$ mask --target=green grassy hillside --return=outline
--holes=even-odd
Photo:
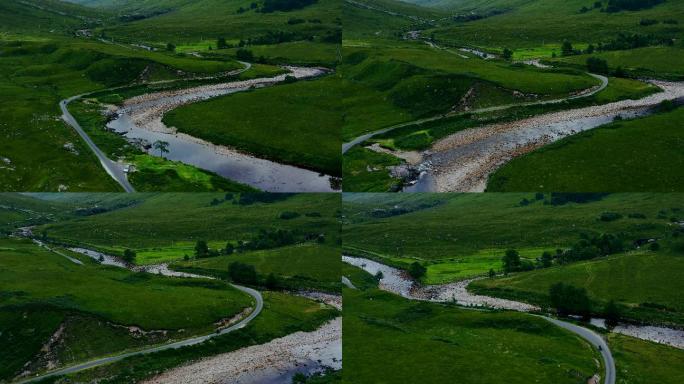
[[[401,382],[444,383],[458,377],[459,382],[470,383],[482,382],[493,383],[527,383],[531,380],[560,383],[582,383],[600,369],[595,360],[596,352],[581,339],[552,325],[544,320],[523,314],[504,312],[498,313],[471,311],[443,304],[413,302],[379,290],[360,291],[344,289],[344,380],[352,383]]]
[[[7,363],[0,372],[2,378],[12,377],[27,361],[35,357],[44,343],[61,325],[68,326],[66,340],[55,348],[53,359],[60,365],[86,358],[138,347],[143,345],[212,330],[214,322],[234,315],[252,305],[249,297],[222,282],[198,281],[188,282],[150,275],[140,275],[121,269],[102,266],[85,257],[79,257],[83,265],[76,264],[64,257],[40,248],[26,240],[0,240],[0,250],[3,268],[0,278],[2,282],[4,300],[0,306],[3,345],[9,346],[3,352],[15,351],[2,359]],[[136,326],[146,331],[164,330],[168,332],[136,340],[132,332],[117,330],[116,326]],[[90,340],[86,342],[84,330],[76,326],[81,323],[90,323]],[[16,314],[21,314],[23,318],[20,322]],[[100,322],[100,326],[94,326],[93,322]]]
[[[684,122],[684,107],[674,111],[623,122],[617,122],[569,137],[509,162],[490,176],[487,190],[494,192],[527,191],[543,191],[630,192],[649,191],[672,192],[684,190],[684,180],[679,176],[684,165],[684,139],[681,134],[681,127]]]
[[[171,269],[187,272],[226,277],[228,273],[230,263],[239,262],[254,266],[258,274],[266,276],[272,273],[282,279],[277,283],[283,286],[295,289],[304,287],[312,289],[332,291],[338,289],[339,285],[338,279],[340,274],[340,249],[336,247],[314,244],[303,244],[288,247],[255,251],[239,254],[228,255],[189,261],[180,261],[170,265]]]
[[[229,199],[225,200],[226,194],[160,194],[144,195],[143,202],[131,208],[124,208],[96,215],[87,216],[48,225],[41,228],[46,230],[50,238],[61,241],[66,241],[106,248],[110,247],[153,248],[173,247],[177,243],[203,240],[220,242],[224,246],[226,241],[247,240],[261,230],[284,229],[325,234],[326,243],[335,244],[338,238],[335,214],[339,208],[339,196],[331,194],[304,194],[287,197],[270,202],[257,202],[251,206],[238,204],[241,195],[228,194]],[[296,212],[300,217],[288,220],[278,218],[284,212]],[[176,257],[183,258],[182,252]]]
[[[609,334],[608,342],[616,363],[618,382],[625,384],[643,384],[655,381],[664,384],[675,384],[684,380],[684,370],[680,363],[684,357],[683,350],[616,334]]]
[[[605,234],[619,234],[628,249],[633,241],[643,238],[661,238],[669,235],[673,229],[672,220],[681,220],[682,198],[676,194],[613,194],[594,201],[553,205],[563,195],[543,195],[539,201],[534,194],[450,194],[446,202],[432,207],[404,212],[405,203],[397,200],[395,209],[389,209],[383,202],[387,195],[368,196],[363,200],[353,199],[344,203],[345,226],[343,224],[344,252],[377,259],[404,269],[414,261],[422,262],[428,269],[426,281],[436,283],[462,279],[466,277],[485,274],[490,268],[501,269],[501,260],[507,248],[517,249],[523,258],[533,261],[545,251],[555,253],[558,248],[565,249],[578,242],[583,234],[590,237]],[[619,218],[612,221],[600,220],[604,212],[617,213]],[[425,194],[427,202],[434,199]]]
[[[497,296],[514,297],[519,300],[535,302],[537,304],[548,305],[548,293],[551,285],[560,282],[586,288],[591,299],[595,301],[597,310],[612,300],[624,307],[622,316],[635,320],[671,323],[680,325],[684,324],[684,306],[679,294],[684,287],[679,276],[684,267],[684,255],[680,252],[662,251],[660,252],[642,252],[620,255],[541,270],[516,274],[506,278],[482,280],[472,283],[470,287],[475,291]]]
[[[340,151],[340,132],[342,112],[336,90],[340,83],[336,77],[329,77],[319,80],[303,81],[265,89],[231,95],[179,108],[164,116],[165,123],[193,136],[202,138],[213,143],[225,145],[254,154],[259,157],[301,166],[331,175],[341,176]],[[269,113],[264,113],[264,105],[269,105]]]

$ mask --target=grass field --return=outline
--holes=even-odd
[[[581,0],[549,0],[532,2],[521,0],[497,0],[484,2],[469,0],[462,2],[440,2],[445,7],[464,14],[472,10],[477,14],[486,16],[497,10],[500,14],[469,22],[458,22],[451,25],[444,25],[431,29],[438,39],[484,47],[530,48],[547,46],[549,44],[561,44],[565,39],[577,44],[599,43],[615,37],[619,33],[637,33],[647,35],[681,37],[683,31],[681,23],[684,18],[684,11],[676,1],[667,1],[652,8],[636,11],[625,11],[613,13],[606,13],[592,7],[594,3]],[[656,24],[648,26],[639,25],[642,19],[658,20]],[[664,20],[676,20],[678,24],[665,24]],[[579,12],[583,6],[589,8],[587,12]],[[439,2],[423,2],[423,4],[434,4]]]
[[[279,290],[321,289],[332,292],[339,290],[339,228],[337,222],[340,196],[329,194],[281,195],[180,194],[0,194],[0,211],[3,234],[20,226],[33,225],[35,237],[47,237],[57,251],[83,262],[79,264],[61,255],[39,247],[27,239],[0,238],[0,298],[0,342],[10,347],[1,352],[0,381],[14,377],[20,369],[38,372],[90,359],[214,331],[218,321],[230,318],[255,304],[249,296],[233,288],[223,280],[195,280],[171,278],[102,265],[88,257],[63,249],[59,242],[99,249],[119,255],[128,247],[136,250],[139,265],[182,260],[187,253],[193,256],[196,239],[208,240],[209,249],[223,249],[228,242],[236,245],[239,240],[250,240],[262,231],[279,229],[291,231],[298,239],[311,232],[321,236],[317,242],[233,255],[235,260],[254,265],[260,275],[273,273],[281,283]],[[298,331],[311,331],[340,313],[334,309],[308,299],[275,291],[264,293],[264,311],[244,329],[197,346],[135,358],[85,371],[74,376],[87,381],[105,378],[114,382],[136,381],[191,360],[264,342]],[[211,271],[213,261],[218,277],[226,277],[227,264],[219,264],[226,258],[218,256],[214,259],[201,259],[209,264],[199,272]],[[54,335],[56,342],[46,343]]]
[[[118,191],[119,187],[103,170],[94,156],[74,131],[60,120],[58,102],[62,99],[86,92],[134,81],[145,68],[150,68],[150,76],[157,78],[170,78],[178,70],[207,73],[237,68],[238,64],[233,61],[213,61],[172,55],[94,42],[89,40],[59,37],[34,41],[28,36],[22,35],[0,39],[0,49],[4,52],[0,59],[0,87],[2,91],[0,117],[4,124],[2,154],[3,165],[0,169],[0,181],[7,191]]]
[[[258,274],[265,276],[272,273],[281,278],[281,284],[299,288],[305,287],[311,289],[335,290],[339,286],[340,266],[340,248],[315,244],[304,244],[280,248],[243,253],[189,261],[181,261],[170,265],[172,269],[216,276],[227,276],[229,264],[236,261],[254,266]]]
[[[244,308],[252,305],[251,298],[222,282],[204,281],[187,281],[134,273],[121,269],[99,265],[86,258],[80,258],[84,265],[79,265],[61,256],[40,248],[26,240],[1,239],[2,268],[1,278],[4,298],[0,310],[3,345],[9,346],[3,351],[3,368],[0,372],[1,378],[10,378],[28,361],[38,355],[41,347],[62,323],[65,328],[65,338],[54,353],[60,365],[85,358],[130,349],[180,336],[184,337],[213,329],[213,323],[223,318],[232,317]],[[117,328],[116,326],[138,326],[145,331],[165,330],[169,333],[146,336],[138,340],[125,328]],[[198,296],[192,300],[187,298]]]
[[[3,265],[8,269],[3,275],[3,285],[9,298],[2,306],[24,306],[38,304],[59,306],[105,317],[118,324],[137,325],[148,330],[160,329],[203,328],[222,318],[230,317],[251,304],[249,297],[221,282],[197,281],[190,282],[148,275],[138,275],[122,269],[102,266],[84,260],[85,265],[78,265],[60,256],[41,249],[27,241],[3,240]],[[186,300],[194,292],[199,295],[198,299]],[[38,279],[46,284],[34,284]]]
[[[618,384],[644,384],[654,382],[666,384],[675,384],[684,380],[684,371],[681,364],[684,354],[682,350],[616,334],[608,334],[608,343],[616,362]]]
[[[261,344],[297,331],[312,331],[319,327],[326,322],[339,315],[337,310],[305,298],[274,292],[263,292],[264,308],[262,313],[246,327],[230,334],[214,338],[211,342],[185,348],[129,358],[116,363],[99,367],[77,374],[68,376],[73,380],[88,381],[105,377],[112,382],[136,382],[155,375],[159,372],[203,357],[233,351],[251,345]]]
[[[332,76],[320,80],[302,81],[248,92],[244,92],[182,107],[168,113],[163,119],[166,124],[177,128],[182,132],[219,144],[230,146],[262,157],[300,166],[333,175],[341,175],[340,154],[341,142],[339,136],[341,113],[335,89],[339,88],[337,78]],[[269,113],[264,113],[264,105],[268,105]]]
[[[120,250],[124,248],[141,249],[171,247],[204,240],[224,246],[229,241],[248,240],[262,230],[287,229],[304,233],[324,233],[326,244],[336,244],[339,236],[335,217],[340,206],[340,197],[332,194],[309,194],[293,195],[271,203],[257,203],[247,206],[237,204],[240,195],[234,195],[226,202],[225,194],[179,193],[175,194],[134,194],[128,198],[139,203],[134,206],[47,225],[38,230],[45,229],[51,239],[104,249]],[[300,213],[300,217],[290,220],[279,219],[279,215],[285,211]],[[211,205],[216,198],[218,205]]]
[[[342,228],[345,253],[373,258],[400,268],[406,268],[411,262],[418,260],[428,267],[427,280],[439,282],[484,274],[502,258],[506,249],[513,248],[521,252],[522,257],[537,258],[546,250],[555,253],[555,249],[568,247],[580,240],[580,235],[621,234],[627,243],[642,238],[662,238],[672,230],[671,221],[681,216],[682,200],[677,194],[615,194],[604,197],[598,201],[560,205],[544,204],[550,200],[550,194],[544,195],[544,200],[535,200],[535,194],[451,194],[439,205],[427,204],[421,209],[401,213],[401,208],[417,204],[413,199],[430,202],[439,194],[422,194],[417,197],[397,196],[392,201],[396,214],[385,204],[388,194],[366,195],[361,199],[345,194],[344,201],[345,222]],[[603,212],[621,213],[622,218],[614,221],[598,220]],[[630,218],[629,214],[644,214],[644,219]],[[524,199],[531,203],[524,205],[519,204]]]
[[[666,47],[659,46],[655,47],[646,47],[629,50],[600,52],[592,55],[580,55],[557,59],[561,63],[567,63],[584,66],[587,58],[592,56],[601,58],[607,61],[610,68],[614,69],[620,67],[636,76],[660,78],[674,80],[682,80],[684,77],[684,69],[679,65],[684,59],[684,49],[681,47]]]
[[[681,127],[684,120],[684,107],[674,111],[623,122],[617,122],[569,137],[507,163],[490,177],[486,190],[497,192],[524,191],[568,191],[605,192],[617,191],[630,192],[648,191],[671,192],[684,190],[682,178],[678,176],[684,165],[684,139],[681,133]]]
[[[403,161],[389,154],[379,153],[360,147],[355,147],[346,152],[343,158],[343,191],[358,192],[383,192],[397,190],[401,185],[401,180],[391,177],[387,168],[401,164]]]
[[[498,296],[514,297],[519,300],[528,301],[543,305],[548,305],[548,288],[555,283],[562,282],[587,289],[589,296],[596,304],[597,309],[605,305],[608,301],[613,300],[625,308],[622,316],[641,321],[674,323],[681,326],[684,322],[684,307],[679,293],[684,287],[679,276],[684,266],[684,256],[680,252],[661,251],[657,252],[639,252],[617,255],[604,258],[530,272],[516,274],[509,277],[476,281],[469,286],[475,291]]]
[[[373,289],[362,291],[344,289],[344,381],[357,383],[403,382],[442,383],[452,381],[456,376],[461,383],[527,383],[531,381],[562,383],[583,383],[592,375],[600,370],[595,360],[596,352],[581,339],[552,325],[544,320],[517,313],[502,312],[498,313],[471,311],[443,304],[412,302],[394,295]]]

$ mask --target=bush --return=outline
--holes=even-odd
[[[550,302],[560,316],[567,316],[573,314],[582,316],[584,318],[590,317],[591,305],[589,298],[585,289],[576,287],[562,283],[556,283],[550,287],[549,292]]]
[[[425,275],[427,271],[426,267],[417,262],[413,262],[409,267],[408,272],[414,279],[419,279]]]
[[[604,309],[604,313],[603,314],[605,318],[607,326],[613,326],[617,325],[621,317],[621,313],[620,309],[614,301],[611,299]]]
[[[609,74],[609,70],[607,61],[603,59],[595,57],[589,57],[586,62],[587,68],[590,73]]]
[[[654,19],[641,19],[639,23],[639,25],[643,26],[647,26],[654,25],[658,23],[658,21]]]
[[[600,216],[600,220],[605,222],[609,222],[621,219],[623,217],[621,214],[614,212],[602,212]]]
[[[299,213],[290,211],[280,212],[279,218],[285,220],[289,220],[297,218],[301,216]]]
[[[126,249],[123,254],[123,257],[122,257],[125,262],[131,264],[135,262],[136,256],[136,252],[130,249]]]
[[[236,51],[236,58],[239,60],[250,61],[254,61],[254,57],[253,52],[247,49],[241,48]]]
[[[231,281],[238,283],[254,285],[258,283],[258,277],[254,266],[238,262],[232,262],[229,266],[228,270]]]

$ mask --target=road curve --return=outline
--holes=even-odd
[[[184,347],[199,344],[217,336],[226,334],[245,327],[255,318],[259,315],[263,308],[263,298],[260,292],[250,288],[234,284],[229,284],[234,288],[243,292],[249,295],[254,299],[256,304],[253,311],[246,317],[237,323],[221,330],[207,335],[199,336],[145,349],[92,360],[56,370],[16,382],[16,384],[21,384],[34,382],[51,377],[73,373],[102,365],[119,361],[132,356],[146,354]]]
[[[414,286],[415,282],[404,277],[406,275],[395,268],[386,265],[373,260],[355,257],[343,256],[342,261],[362,269],[371,274],[377,269],[383,267],[383,277],[380,281],[379,288],[386,291],[399,295],[410,300],[426,300],[423,298],[419,298],[412,295],[411,291]],[[577,335],[591,344],[599,350],[603,359],[605,368],[605,377],[602,384],[615,384],[616,376],[616,371],[613,357],[607,344],[598,334],[584,327],[553,318],[542,315],[533,315],[543,318],[552,323]],[[462,306],[461,308],[471,310],[481,310],[481,307]],[[354,263],[353,259],[362,260],[363,264]]]
[[[578,94],[559,99],[534,102],[528,102],[502,105],[491,107],[476,109],[465,112],[452,112],[402,123],[371,132],[361,135],[342,145],[342,154],[346,153],[351,148],[371,138],[403,127],[435,121],[467,113],[472,114],[491,112],[517,107],[541,105],[557,104],[568,101],[592,96],[605,89],[608,85],[609,81],[607,77],[602,75],[587,73],[588,75],[597,79],[600,81],[600,85],[588,89]]]
[[[60,101],[59,105],[62,112],[62,119],[77,132],[96,156],[107,173],[123,188],[125,192],[130,193],[135,192],[134,188],[129,182],[123,169],[117,164],[108,158],[91,139],[76,120],[70,113],[67,108],[69,103],[84,96],[85,95],[79,95]]]
[[[74,96],[60,101],[59,105],[62,112],[62,119],[75,130],[86,143],[91,150],[96,156],[107,173],[128,193],[133,193],[135,190],[128,180],[126,174],[120,166],[106,156],[92,140],[82,128],[78,122],[68,110],[68,105],[72,102],[90,94],[103,91],[110,91],[127,87],[126,85]],[[244,67],[224,74],[222,76],[235,76],[248,70],[252,67],[251,63],[239,61]],[[146,84],[160,84],[173,82],[178,80],[161,80],[163,81],[150,82]],[[195,80],[205,80],[215,78],[215,76],[203,77],[195,78]]]
[[[538,316],[560,327],[570,331],[576,334],[591,344],[599,350],[603,359],[605,367],[605,376],[603,382],[605,384],[615,384],[616,380],[616,370],[613,357],[608,345],[602,337],[596,333],[586,328],[568,322],[545,316]]]

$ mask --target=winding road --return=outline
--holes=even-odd
[[[446,301],[450,302],[455,299],[466,309],[473,309],[486,307],[518,311],[528,313],[539,309],[524,303],[484,296],[473,295],[462,289],[459,293],[467,297],[457,297],[451,295],[453,286],[457,285],[459,289],[464,288],[457,283],[444,284],[440,286],[416,287],[416,283],[406,276],[404,272],[397,269],[372,260],[357,257],[343,256],[342,261],[360,268],[374,276],[378,272],[383,272],[379,284],[379,288],[412,300]],[[546,316],[534,314],[552,323],[577,335],[598,349],[604,362],[605,370],[604,384],[616,384],[616,370],[613,357],[607,344],[602,337],[590,330],[572,323]],[[448,295],[440,294],[440,287],[444,287]]]
[[[263,308],[263,298],[261,294],[254,289],[234,284],[229,284],[234,288],[243,292],[251,296],[255,301],[255,307],[248,315],[237,323],[231,326],[209,334],[186,339],[162,345],[102,358],[92,360],[67,367],[55,370],[16,382],[17,384],[30,383],[45,379],[50,377],[68,374],[77,372],[98,366],[119,361],[129,357],[185,347],[202,343],[210,339],[218,336],[227,334],[245,327],[255,318],[260,314]],[[185,274],[192,277],[213,279],[205,276]],[[45,248],[61,256],[63,255],[48,247]]]
[[[72,102],[81,98],[98,92],[107,91],[112,91],[129,87],[127,85],[90,92],[74,96],[60,101],[59,105],[62,113],[61,118],[78,133],[98,159],[104,169],[123,189],[126,193],[133,193],[135,190],[128,180],[126,174],[120,165],[107,157],[101,149],[97,146],[83,129],[68,109],[68,105]],[[243,66],[243,68],[221,74],[220,77],[229,76],[235,76],[248,70],[252,67],[251,63],[239,61]],[[162,80],[160,81],[142,83],[149,85],[171,83],[178,80]],[[201,77],[193,78],[193,80],[207,80],[219,77],[217,76],[209,76],[207,77]]]

